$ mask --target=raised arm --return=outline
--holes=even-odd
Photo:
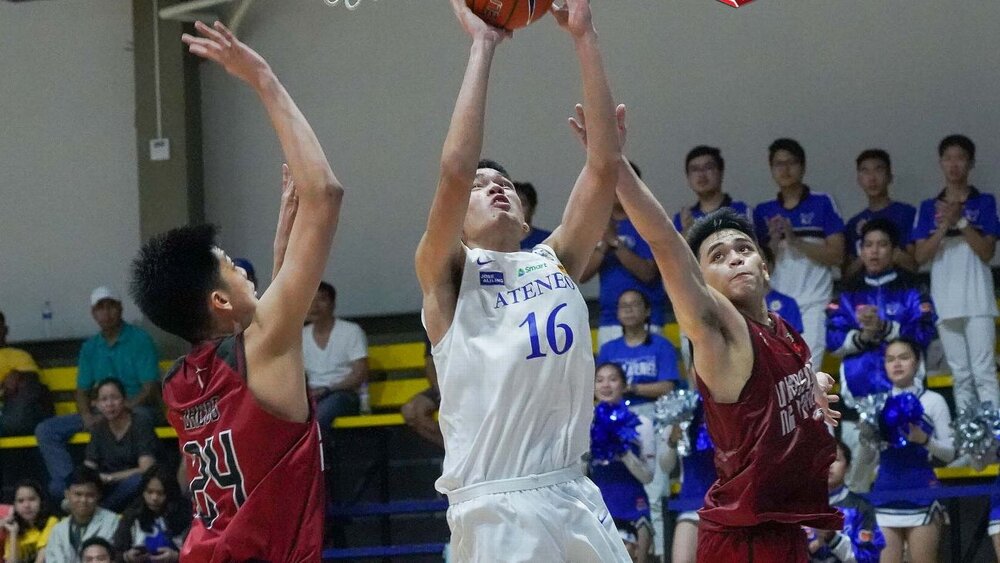
[[[202,37],[183,36],[192,53],[215,62],[253,88],[260,98],[276,132],[294,181],[297,209],[289,234],[283,265],[259,303],[252,323],[246,332],[249,387],[261,404],[274,414],[297,420],[306,420],[309,409],[301,358],[301,328],[326,265],[338,221],[343,189],[331,170],[317,137],[303,115],[263,58],[236,38],[225,26],[217,21],[212,29],[200,22],[195,25]]]
[[[750,373],[753,363],[753,352],[745,319],[728,299],[706,283],[698,261],[685,240],[677,231],[663,207],[633,170],[627,159],[621,157],[617,194],[628,216],[640,234],[649,244],[669,295],[681,330],[693,343],[693,361],[699,375],[708,387],[716,401],[724,403],[736,401]]]
[[[601,56],[596,32],[593,26],[588,0],[567,0],[563,8],[552,8],[556,20],[573,38],[583,80],[583,99],[589,121],[586,125],[588,133],[586,162],[569,197],[560,225],[549,238],[548,242],[574,279],[580,279],[609,220],[614,200],[614,187],[618,172],[618,161],[621,156],[620,142],[617,133],[614,104]]]
[[[469,194],[475,175],[482,148],[488,83],[492,61],[497,46],[509,33],[488,25],[471,11],[462,0],[452,0],[452,6],[459,21],[473,41],[466,70],[453,113],[441,156],[439,180],[428,218],[427,226],[416,251],[416,272],[424,297],[425,321],[429,339],[436,343],[448,329],[454,314],[455,298],[454,276],[463,258],[461,242],[462,229],[469,202]]]

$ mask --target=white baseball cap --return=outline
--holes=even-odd
[[[106,286],[100,286],[92,291],[90,298],[91,306],[96,306],[101,300],[110,299],[120,303],[121,299],[113,290]]]

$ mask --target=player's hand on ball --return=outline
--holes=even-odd
[[[200,57],[211,60],[221,65],[227,72],[249,84],[254,85],[260,74],[271,71],[268,63],[255,51],[237,39],[233,33],[224,25],[220,22],[216,21],[213,28],[199,21],[194,24],[201,37],[197,37],[187,34],[182,34],[182,41],[187,44],[191,53]]]
[[[478,16],[466,5],[465,0],[451,0],[452,7],[456,15],[464,30],[475,40],[485,40],[497,44],[503,40],[512,37],[512,32],[489,25],[483,19]]]
[[[554,3],[550,10],[559,25],[575,38],[580,38],[595,31],[593,25],[592,18],[592,14],[590,9],[589,0],[565,0],[561,6]]]

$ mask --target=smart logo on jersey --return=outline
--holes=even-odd
[[[518,268],[518,277],[521,277],[531,272],[541,270],[545,268],[546,264],[542,263],[531,265],[522,268]]]
[[[505,285],[504,276],[503,272],[495,271],[479,271],[481,285],[486,286]]]

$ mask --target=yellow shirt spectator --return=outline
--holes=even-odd
[[[38,366],[30,354],[23,350],[11,347],[0,347],[0,385],[12,371],[35,372],[39,371]]]
[[[16,561],[28,563],[32,563],[36,560],[38,552],[46,547],[50,533],[58,521],[58,517],[52,516],[48,518],[43,529],[33,528],[22,533],[18,536],[17,546],[14,546],[11,537],[7,538],[4,551],[7,561]],[[18,552],[15,558],[15,548]]]

